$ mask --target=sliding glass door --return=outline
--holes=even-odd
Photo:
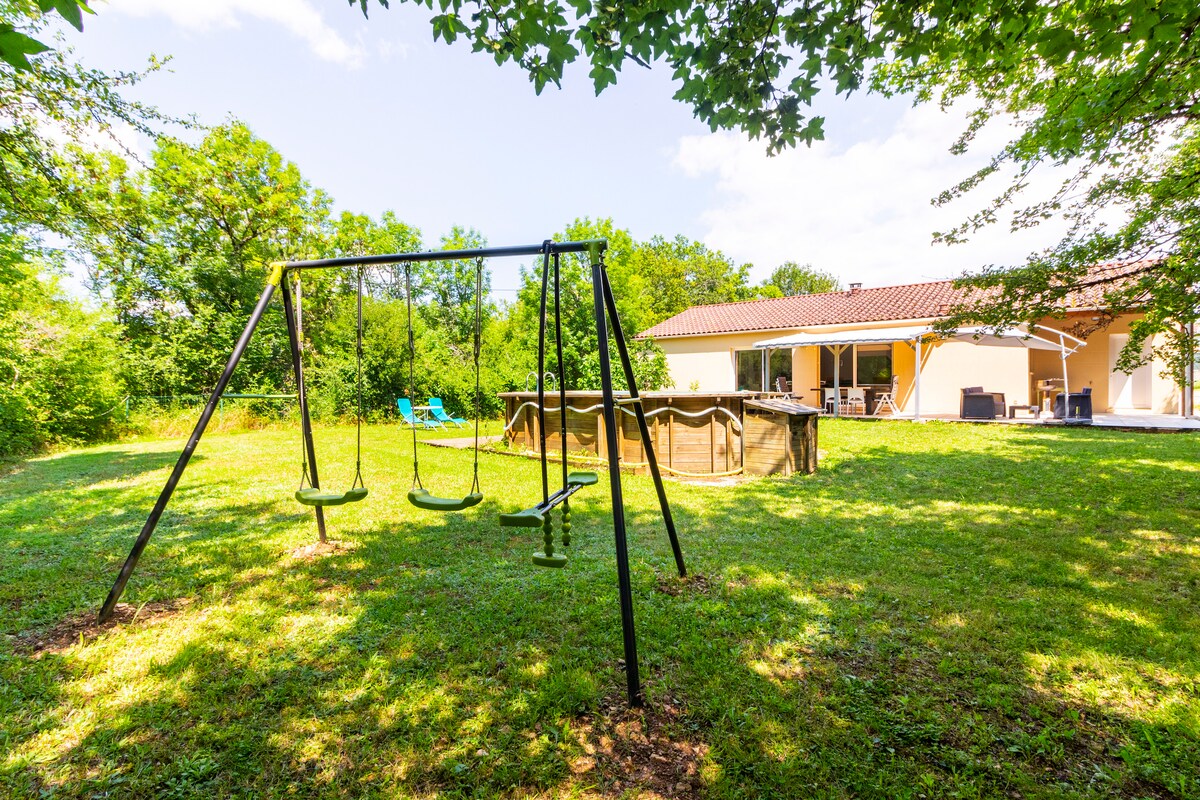
[[[783,376],[791,386],[793,370],[792,350],[788,348],[767,350],[759,349],[734,351],[736,370],[736,391],[777,391],[777,379]]]

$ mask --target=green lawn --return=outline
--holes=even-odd
[[[532,503],[538,490],[538,463],[494,454],[482,457],[483,506],[443,517],[407,505],[412,445],[394,426],[364,429],[369,499],[328,513],[331,535],[346,546],[319,558],[293,555],[316,537],[311,512],[291,499],[300,471],[298,434],[276,430],[214,436],[203,442],[125,595],[137,619],[97,632],[82,623],[98,607],[174,461],[179,440],[139,442],[71,451],[18,464],[0,482],[0,795],[16,797],[589,797],[1200,797],[1200,437],[1023,427],[822,421],[819,474],[717,487],[667,483],[692,579],[677,581],[649,478],[626,477],[635,609],[649,709],[642,715],[624,710],[619,613],[606,483],[576,495],[571,563],[561,572],[530,565],[540,532],[499,528],[496,514]],[[463,494],[470,483],[470,453],[421,447],[422,476],[435,494]],[[319,429],[324,483],[339,487],[352,476],[354,428]]]

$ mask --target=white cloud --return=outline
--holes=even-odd
[[[1008,184],[1004,175],[995,175],[969,198],[938,209],[929,200],[973,172],[1007,140],[1007,129],[985,130],[967,156],[952,156],[946,150],[966,125],[961,115],[943,113],[931,105],[907,109],[890,131],[883,131],[838,149],[835,142],[822,142],[767,158],[764,143],[748,141],[742,135],[727,133],[682,138],[675,153],[674,164],[692,179],[715,175],[717,201],[701,215],[705,243],[740,261],[753,261],[759,279],[784,260],[812,263],[815,267],[838,274],[843,283],[860,280],[868,287],[948,278],[987,264],[1017,264],[1030,253],[1058,242],[1066,227],[1057,220],[1013,235],[1003,220],[962,246],[932,245],[932,232],[952,228]],[[1064,174],[1048,171],[1037,179],[1032,197],[1057,186]]]
[[[364,61],[363,47],[348,42],[324,20],[322,15],[309,0],[109,0],[109,6],[114,11],[142,17],[157,15],[165,16],[180,27],[192,31],[202,32],[215,28],[239,28],[241,17],[251,17],[279,24],[292,34],[304,41],[318,58],[353,69],[361,67]]]

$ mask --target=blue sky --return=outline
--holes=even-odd
[[[369,21],[343,0],[112,0],[98,3],[82,34],[66,32],[82,61],[103,69],[137,69],[151,53],[173,56],[170,71],[151,77],[136,95],[175,115],[193,113],[205,124],[241,118],[300,168],[309,181],[331,193],[338,208],[377,215],[387,208],[421,229],[430,246],[454,224],[475,226],[495,245],[538,242],[578,216],[610,216],[637,237],[683,234],[751,264],[758,280],[784,259],[804,262],[868,286],[940,279],[989,263],[1011,263],[1054,239],[1052,230],[1014,237],[999,228],[966,247],[931,246],[931,233],[966,216],[973,204],[934,210],[928,199],[968,173],[990,152],[986,147],[968,157],[951,157],[946,150],[961,127],[963,116],[876,97],[819,98],[819,109],[827,115],[827,141],[773,158],[739,132],[712,133],[676,101],[667,69],[628,68],[617,85],[596,98],[582,66],[569,70],[562,91],[550,87],[537,97],[523,72],[470,51],[469,45],[433,43],[428,10],[394,2],[390,11],[373,5]],[[496,274],[497,289],[515,286],[515,278]],[[1004,131],[995,131],[984,144],[999,145]]]

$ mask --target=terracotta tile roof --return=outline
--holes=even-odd
[[[953,305],[967,300],[976,290],[955,288],[950,280],[931,282],[716,304],[692,307],[640,333],[637,338],[661,338],[758,331],[788,330],[813,326],[928,319],[946,315]],[[1148,262],[1115,262],[1094,267],[1085,281],[1091,285],[1068,296],[1063,305],[1068,308],[1085,308],[1099,305],[1106,285],[1112,278],[1144,268]]]
[[[692,307],[642,332],[639,337],[675,337],[707,334],[789,329],[812,326],[932,318],[946,314],[951,306],[964,297],[964,291],[953,288],[951,280],[933,282],[746,301]]]

